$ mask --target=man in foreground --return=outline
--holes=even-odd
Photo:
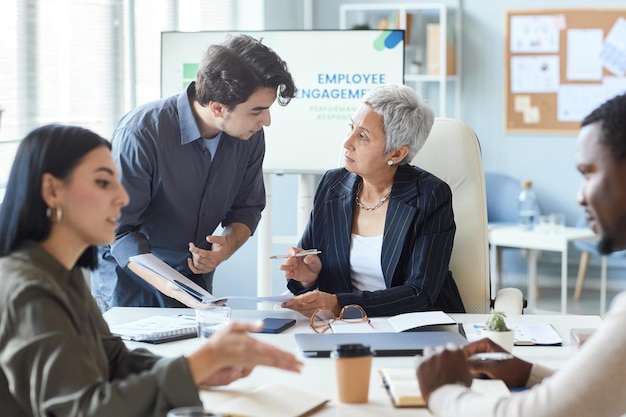
[[[503,351],[499,346],[485,339],[469,344],[461,350],[444,350],[425,358],[417,368],[417,375],[422,393],[431,411],[438,416],[500,416],[565,417],[590,416],[599,417],[620,416],[626,413],[626,397],[623,391],[626,384],[626,291],[616,296],[600,328],[587,340],[578,353],[565,367],[557,372],[537,364],[532,364],[515,357],[511,360],[470,362],[467,357],[480,352]],[[591,229],[601,237],[597,248],[602,255],[626,248],[626,94],[614,98],[603,104],[583,120],[578,138],[576,165],[584,179],[578,196],[578,203],[584,208]],[[473,377],[485,377],[503,380],[510,388],[529,387],[526,391],[499,398],[484,396],[473,392],[468,388]]]

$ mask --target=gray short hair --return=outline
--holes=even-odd
[[[370,106],[375,112],[383,117],[384,129],[386,140],[386,146],[385,153],[406,145],[409,149],[409,153],[399,164],[409,164],[424,144],[430,132],[434,122],[434,114],[429,104],[422,99],[418,95],[412,88],[402,85],[382,85],[369,91],[365,97],[364,103]]]

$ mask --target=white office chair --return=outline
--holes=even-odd
[[[433,128],[425,144],[411,163],[428,171],[447,183],[452,191],[456,233],[450,263],[450,267],[461,295],[467,313],[488,313],[492,305],[490,291],[487,215],[485,180],[479,143],[475,133],[461,121],[443,118],[436,118]],[[523,297],[520,290],[513,288],[499,290],[493,305],[494,309],[504,311],[508,315],[521,314],[523,310]]]

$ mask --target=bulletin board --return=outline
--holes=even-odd
[[[582,120],[589,112],[608,99],[626,91],[626,9],[562,9],[558,10],[530,10],[508,11],[506,19],[505,70],[506,132],[546,133],[577,133]]]

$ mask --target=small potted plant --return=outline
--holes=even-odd
[[[514,331],[508,328],[505,321],[506,316],[504,312],[500,311],[493,311],[485,323],[485,328],[482,332],[483,336],[488,338],[509,352],[511,352],[514,344]]]

